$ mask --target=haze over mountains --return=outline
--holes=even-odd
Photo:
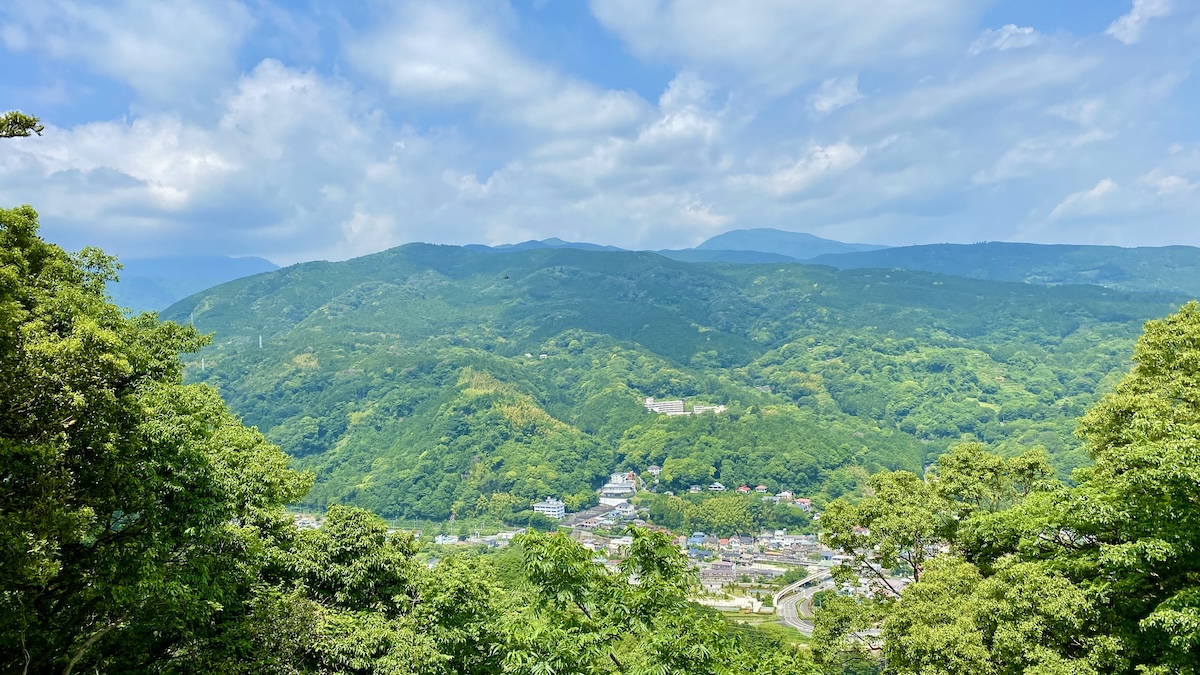
[[[1044,284],[1091,284],[1132,291],[1181,293],[1194,296],[1200,295],[1200,247],[1181,246],[1125,248],[1113,246],[987,242],[971,244],[936,244],[892,247],[834,241],[807,234],[767,228],[735,230],[712,237],[693,248],[655,251],[665,257],[688,262],[772,263],[783,262],[803,262],[828,265],[844,269],[893,269],[920,270],[979,279]],[[498,247],[473,246],[474,250],[526,250],[536,248],[576,248],[586,250],[621,250],[614,247],[552,239]]]
[[[162,257],[123,260],[119,283],[110,283],[108,289],[115,303],[136,312],[160,310],[189,295],[231,280],[278,269],[278,265],[259,257],[197,256],[166,256]]]
[[[730,231],[713,237],[692,248],[659,250],[654,253],[682,262],[754,264],[800,262],[828,265],[844,269],[867,268],[920,270],[979,279],[1044,284],[1092,284],[1131,291],[1179,293],[1200,296],[1200,249],[1188,246],[1126,248],[1107,246],[989,242],[970,244],[938,244],[892,247],[835,241],[797,232],[760,228]],[[116,303],[137,311],[161,310],[195,292],[244,276],[275,270],[279,266],[261,258],[234,258],[219,256],[178,256],[125,261],[120,283],[109,286]],[[624,251],[618,247],[554,238],[493,246],[474,244],[462,248],[481,253],[505,253],[542,249],[571,249],[605,252]]]

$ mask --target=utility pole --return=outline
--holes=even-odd
[[[261,333],[258,337],[258,344],[260,349],[264,348],[263,347],[262,338]]]

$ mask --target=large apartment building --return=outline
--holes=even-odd
[[[562,501],[549,496],[545,501],[533,504],[533,510],[537,513],[541,514],[553,519],[560,520],[565,517],[565,505]]]

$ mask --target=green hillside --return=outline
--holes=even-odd
[[[1125,248],[1112,246],[1052,245],[994,242],[967,245],[945,244],[900,247],[874,251],[839,253],[819,256],[811,262],[832,265],[843,269],[868,268],[922,270],[981,279],[1046,284],[1094,284],[1131,291],[1171,291],[1194,297],[1200,296],[1200,248],[1184,246]]]
[[[486,254],[448,246],[410,245],[342,263],[309,263],[228,283],[177,303],[165,316],[215,333],[215,342],[188,364],[188,379],[215,384],[230,405],[318,477],[309,503],[353,502],[388,516],[436,518],[474,513],[515,496],[517,502],[554,494],[582,504],[613,469],[660,464],[672,468],[671,489],[716,478],[728,485],[762,483],[827,499],[855,489],[867,473],[885,468],[918,471],[950,443],[964,437],[985,440],[1005,454],[1042,444],[1064,472],[1083,461],[1071,432],[1075,418],[1127,366],[1129,349],[1144,320],[1172,311],[1179,299],[1079,286],[1049,287],[979,281],[917,272],[844,271],[796,264],[689,264],[646,253],[546,249]],[[725,414],[668,418],[643,410],[647,396],[729,406]]]

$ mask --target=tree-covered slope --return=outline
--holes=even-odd
[[[1187,246],[1125,248],[1110,246],[1052,245],[994,242],[967,245],[945,244],[898,247],[875,251],[840,253],[819,256],[811,262],[832,265],[842,269],[867,268],[922,270],[982,279],[1047,284],[1092,284],[1132,291],[1171,291],[1195,297],[1200,294],[1200,249]]]
[[[645,253],[546,249],[484,254],[457,247],[410,245],[342,263],[310,263],[221,285],[173,306],[166,316],[216,333],[214,344],[189,363],[189,378],[215,384],[232,407],[318,476],[312,503],[355,502],[387,515],[439,518],[488,508],[489,500],[560,495],[582,503],[612,470],[673,462],[676,488],[713,479],[730,484],[761,483],[831,498],[854,488],[866,473],[884,468],[916,470],[961,436],[993,442],[1005,453],[1043,444],[1064,471],[1080,462],[1071,433],[1074,418],[1125,364],[1129,347],[1145,319],[1171,311],[1172,300],[1080,286],[1046,287],[969,280],[918,272],[839,271],[821,266],[688,264]],[[668,417],[646,412],[641,403],[647,397],[729,405],[722,416]]]

